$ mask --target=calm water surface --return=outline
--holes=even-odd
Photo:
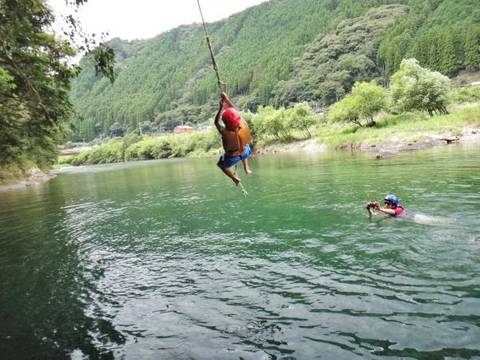
[[[480,358],[480,147],[453,146],[406,154],[379,162],[363,155],[337,154],[265,156],[252,160],[253,177],[243,179],[250,196],[246,198],[216,169],[214,159],[157,161],[77,169],[41,186],[30,189],[0,193],[0,359],[351,359],[362,358],[461,359]],[[369,220],[363,207],[368,200],[378,199],[391,192],[399,195],[412,218],[405,220]]]

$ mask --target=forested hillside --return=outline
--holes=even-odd
[[[411,1],[411,10],[409,16],[401,19],[388,32],[387,36],[382,40],[378,54],[379,65],[384,69],[385,79],[397,70],[403,58],[408,57],[414,57],[423,65],[449,76],[454,76],[462,69],[477,70],[480,66],[480,2],[476,0],[431,0],[427,1]]]
[[[365,81],[380,78],[381,70],[376,62],[378,45],[382,35],[388,27],[393,25],[398,18],[408,15],[409,8],[404,5],[387,5],[369,10],[366,15],[343,21],[338,25],[336,29],[326,36],[319,36],[306,50],[302,58],[295,62],[289,81],[280,81],[274,90],[275,96],[275,105],[287,106],[293,103],[304,101],[315,101],[322,105],[327,105],[339,100],[351,89],[355,81]]]
[[[287,105],[300,100],[306,100],[322,106],[330,104],[343,96],[357,80],[388,79],[404,57],[416,56],[422,64],[451,76],[462,69],[476,69],[480,61],[480,6],[476,0],[272,0],[222,20],[208,25],[221,72],[227,84],[227,90],[242,108],[254,110],[260,105]],[[90,140],[98,135],[124,131],[162,129],[168,130],[181,123],[199,123],[211,117],[217,102],[217,89],[206,45],[202,42],[203,34],[201,24],[178,27],[149,41],[125,42],[117,39],[111,43],[119,55],[117,67],[117,79],[112,86],[106,79],[97,78],[88,58],[81,62],[83,71],[73,85],[72,99],[78,112],[73,122],[77,130],[75,140]]]

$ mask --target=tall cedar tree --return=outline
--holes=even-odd
[[[427,35],[427,40],[430,46],[426,64],[431,70],[439,71],[441,69],[442,57],[442,37],[438,32],[432,31]]]
[[[455,75],[458,71],[458,61],[455,46],[455,41],[453,33],[449,31],[443,39],[443,44],[442,48],[443,48],[441,61],[439,70],[444,74],[450,76]]]
[[[478,27],[471,23],[467,31],[465,43],[465,68],[468,70],[480,70],[480,37]]]

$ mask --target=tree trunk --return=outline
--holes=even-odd
[[[306,133],[308,134],[308,138],[311,138],[312,136],[308,128],[309,127],[305,127]]]

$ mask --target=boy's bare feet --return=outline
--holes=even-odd
[[[251,175],[253,172],[248,168],[246,168],[244,169],[246,174],[249,175]]]

